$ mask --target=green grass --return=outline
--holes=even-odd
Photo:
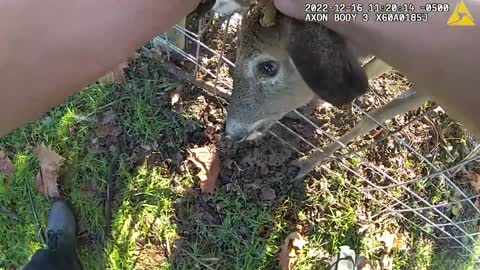
[[[157,97],[177,86],[178,82],[164,79],[157,66],[149,66],[149,71],[153,78],[131,75],[125,84],[118,86],[92,85],[70,98],[62,105],[50,111],[40,119],[0,139],[0,149],[5,149],[12,153],[16,174],[7,184],[0,175],[0,269],[19,269],[41,245],[38,226],[44,229],[50,201],[34,189],[33,180],[38,170],[38,164],[32,153],[35,146],[44,142],[68,159],[64,193],[76,209],[80,227],[79,235],[81,260],[86,269],[175,269],[211,269],[277,269],[277,255],[285,237],[295,229],[301,230],[308,242],[295,269],[324,269],[327,258],[336,252],[341,245],[349,245],[374,259],[377,254],[374,249],[379,246],[376,233],[383,231],[382,225],[365,235],[358,235],[359,211],[364,202],[364,197],[345,183],[349,182],[361,186],[359,179],[340,170],[336,175],[322,174],[312,183],[288,193],[282,194],[274,205],[264,205],[243,192],[218,189],[210,199],[197,193],[198,184],[192,176],[185,172],[177,172],[167,160],[186,147],[183,121],[197,117],[191,112],[175,113],[157,104]],[[434,243],[420,236],[418,231],[412,229],[407,240],[410,251],[395,254],[396,269],[470,269],[461,261],[447,261]],[[123,134],[114,142],[97,139],[95,133],[97,120],[110,109],[117,113],[117,124],[123,128]],[[106,226],[104,204],[109,172],[114,155],[108,148],[114,144],[119,151],[117,169],[113,176],[113,211],[110,233]],[[158,163],[146,162],[151,158],[141,156],[133,163],[143,145],[152,148],[149,154]],[[374,216],[384,210],[371,202],[367,206]],[[398,225],[397,220],[390,216],[382,224]],[[84,190],[93,183],[97,183],[94,194]],[[352,159],[353,166],[358,166],[360,160]],[[34,216],[32,206],[37,211],[38,221]],[[417,166],[407,160],[407,167]],[[93,149],[100,143],[100,151]],[[304,193],[300,199],[296,193]]]

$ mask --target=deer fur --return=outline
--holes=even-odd
[[[272,21],[271,12],[266,15],[261,7],[253,7],[243,21],[240,33],[236,64],[233,74],[233,90],[228,114],[225,124],[226,136],[238,141],[255,139],[263,135],[277,121],[293,110],[303,106],[315,99],[319,99],[337,106],[349,103],[366,92],[368,87],[368,79],[373,79],[392,69],[391,67],[376,57],[362,67],[357,57],[347,43],[337,34],[319,24],[301,22],[277,13]],[[340,143],[335,142],[321,149],[316,150],[310,155],[295,162],[300,167],[299,178],[304,176],[345,144],[377,127],[377,122],[381,123],[399,114],[419,107],[428,99],[414,90],[409,90],[390,103],[371,113],[376,121],[366,118],[361,121],[348,133],[339,139]]]

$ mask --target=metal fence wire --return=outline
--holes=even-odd
[[[440,161],[431,152],[426,154],[422,142],[418,143],[409,131],[436,116],[439,108],[427,110],[412,120],[402,124],[400,128],[393,129],[386,123],[380,123],[370,116],[368,112],[354,102],[350,111],[371,119],[376,122],[386,135],[372,143],[360,148],[343,145],[337,137],[325,130],[298,110],[293,111],[303,123],[315,129],[316,133],[332,142],[338,142],[344,147],[335,153],[334,160],[338,168],[346,171],[362,183],[361,188],[347,181],[345,183],[360,192],[412,226],[438,241],[451,248],[459,250],[460,254],[466,258],[477,256],[479,264],[480,234],[480,176],[472,172],[480,168],[479,144],[467,133],[464,138],[459,138],[467,147],[467,153],[453,163]],[[216,17],[199,19],[193,28],[178,24],[169,32],[156,37],[153,42],[156,46],[160,46],[169,59],[174,55],[181,56],[184,61],[192,63],[195,67],[194,73],[202,73],[212,78],[214,87],[229,92],[232,88],[232,79],[219,75],[222,67],[234,68],[235,64],[224,55],[225,49],[229,44],[228,33],[235,33],[241,23],[241,15],[235,15],[224,19]],[[396,145],[421,163],[422,171],[399,177],[380,164],[367,160],[366,154],[378,144],[387,142]],[[222,42],[218,48],[212,48],[203,40],[203,36],[211,27],[214,20],[221,21],[219,29]],[[318,141],[300,134],[286,124],[278,122],[278,127],[282,128],[302,142],[311,149],[317,149],[322,147]],[[294,143],[290,143],[291,136],[285,137],[273,130],[269,133],[301,155],[308,154],[305,149],[299,149]],[[218,59],[216,69],[208,68],[202,58],[206,55]],[[189,49],[185,49],[183,45],[172,41],[172,34],[182,36]],[[321,168],[330,174],[336,173],[329,165],[321,165]],[[425,189],[432,190],[431,194],[441,194],[432,197],[428,196],[429,192],[418,192]],[[452,150],[448,146],[444,146],[447,153]],[[429,144],[432,138],[423,142]]]

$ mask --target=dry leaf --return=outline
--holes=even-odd
[[[4,175],[6,182],[8,182],[13,175],[14,173],[14,166],[6,154],[2,151],[0,151],[0,173]]]
[[[136,52],[130,56],[126,61],[118,65],[112,70],[97,80],[101,83],[104,84],[119,84],[124,82],[125,78],[125,70],[128,66],[130,61],[134,60],[140,56],[141,55]]]
[[[150,50],[151,54],[151,56],[154,60],[161,61],[163,57],[163,54],[160,47],[155,47]]]
[[[122,134],[123,131],[121,127],[115,126],[111,124],[107,124],[103,125],[100,125],[96,127],[95,133],[98,138],[104,138],[109,136],[116,137],[117,137]]]
[[[467,178],[469,182],[469,183],[474,191],[478,194],[480,194],[480,175],[472,171],[467,174]]]
[[[41,172],[39,171],[36,176],[34,181],[35,183],[36,190],[40,192],[40,193],[47,194],[46,186],[44,185],[42,177]]]
[[[405,238],[404,234],[400,233],[397,233],[396,236],[394,243],[393,249],[397,251],[401,251],[406,250],[408,249],[407,242]],[[405,234],[407,233],[405,232],[404,232]],[[407,236],[408,238],[408,235]]]
[[[193,149],[190,150],[192,156],[188,159],[195,163],[196,166],[200,168],[200,171],[197,175],[201,181],[200,185],[202,192],[209,193],[213,193],[216,183],[220,169],[220,161],[217,152],[216,147],[205,146]]]
[[[379,239],[379,242],[382,242],[384,246],[384,252],[388,254],[390,254],[392,251],[394,247],[396,235],[387,230],[385,230],[382,235]]]
[[[35,149],[35,155],[39,161],[40,171],[35,179],[37,190],[52,198],[58,198],[60,195],[58,188],[58,183],[57,183],[59,175],[58,174],[60,168],[65,159],[54,151],[48,148],[42,144]]]
[[[172,106],[176,104],[180,101],[181,97],[181,93],[183,92],[184,88],[184,87],[180,85],[170,94],[171,104]]]
[[[119,65],[114,68],[114,69],[103,76],[99,79],[97,80],[102,84],[119,84],[124,82],[125,76],[125,70],[128,66],[128,62],[124,62]]]
[[[96,128],[95,133],[98,138],[105,138],[110,136],[114,137],[118,137],[122,132],[122,128],[114,124],[116,117],[116,116],[115,112],[111,111],[107,111],[103,116],[101,120],[97,123],[97,127]]]
[[[283,244],[279,256],[279,264],[282,270],[289,270],[293,268],[298,260],[299,252],[307,242],[304,239],[301,234],[297,232],[294,232],[288,235]]]
[[[260,198],[262,201],[273,201],[276,197],[276,195],[275,190],[269,187],[264,187],[266,188],[263,188],[261,193]]]
[[[376,261],[372,261],[374,262],[371,262],[371,266],[373,270],[382,270],[382,268],[380,262]]]
[[[404,244],[403,237],[399,231],[399,227],[395,232],[391,233],[389,230],[385,230],[378,240],[378,241],[383,243],[384,250],[382,251],[384,252],[388,254],[389,254],[394,250],[399,250],[403,248],[404,248]]]
[[[98,192],[98,189],[97,182],[94,178],[92,181],[89,181],[81,186],[80,191],[89,197],[95,197]]]
[[[458,201],[462,199],[462,195],[458,192],[455,191],[453,194],[452,199],[457,202],[453,204],[451,210],[452,214],[456,216],[457,217],[461,214],[463,207],[460,201]]]
[[[358,234],[360,235],[365,233],[372,225],[371,223],[366,223],[369,221],[359,221],[358,223],[357,221],[358,228],[359,226],[358,230]]]
[[[387,254],[382,254],[380,258],[380,265],[382,270],[392,270],[393,268],[393,258],[391,257]]]
[[[455,203],[452,207],[452,214],[456,216],[456,217],[460,216],[461,213],[463,208],[462,204],[459,202]]]

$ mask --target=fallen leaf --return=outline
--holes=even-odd
[[[97,80],[102,84],[120,84],[124,82],[125,76],[125,70],[128,66],[128,62],[123,62],[117,66],[111,71],[106,74]]]
[[[391,257],[387,254],[382,254],[380,257],[380,265],[382,270],[392,270],[393,268],[393,258]]]
[[[372,263],[371,261],[371,266],[373,270],[382,270],[382,269],[381,265],[379,261],[373,261]]]
[[[467,180],[468,178],[469,183],[474,191],[478,194],[480,194],[480,175],[474,172],[470,171],[467,175]]]
[[[95,197],[98,191],[97,181],[94,178],[93,180],[86,183],[82,185],[80,189],[82,193],[89,197]]]
[[[275,190],[269,187],[265,187],[264,189],[263,187],[260,197],[260,199],[264,201],[273,201],[276,197],[276,195]]]
[[[36,188],[40,193],[47,194],[46,186],[44,185],[42,177],[41,172],[39,171],[36,176],[35,179],[35,186]]]
[[[121,127],[115,126],[111,124],[107,124],[105,125],[100,125],[96,127],[95,133],[98,138],[104,138],[110,136],[114,137],[118,137],[123,132]]]
[[[0,151],[0,173],[4,175],[6,182],[8,182],[13,175],[14,173],[14,166],[6,154],[2,151]]]
[[[115,137],[119,136],[122,132],[122,128],[116,125],[115,124],[116,114],[112,111],[107,111],[103,116],[101,120],[97,123],[97,127],[96,128],[95,133],[98,138],[105,138],[110,136]]]
[[[52,198],[57,198],[61,196],[58,189],[58,174],[59,170],[65,159],[54,151],[42,144],[35,149],[35,155],[39,161],[40,171],[37,175],[35,181],[37,190],[46,195]]]
[[[458,217],[462,213],[463,207],[460,201],[462,199],[462,195],[458,192],[455,191],[452,196],[452,200],[455,202],[452,206],[451,211],[454,216]]]
[[[201,171],[196,175],[201,179],[200,187],[202,192],[209,193],[213,193],[215,188],[216,183],[220,169],[220,160],[218,156],[216,147],[205,146],[205,147],[190,149],[191,157],[189,158]]]
[[[112,110],[110,110],[104,113],[100,122],[102,123],[100,124],[106,125],[104,124],[114,123],[117,117],[117,114]]]
[[[375,269],[371,262],[364,256],[361,256],[357,259],[356,264],[356,269],[361,270],[373,270]]]
[[[125,61],[118,65],[112,70],[97,80],[101,83],[104,84],[119,84],[124,82],[125,78],[125,70],[128,66],[130,61],[134,60],[140,56],[141,55],[136,52],[135,52]]]
[[[359,221],[358,223],[357,221],[358,229],[358,234],[360,235],[365,233],[372,225],[371,223],[368,223],[368,221]]]
[[[370,135],[374,138],[378,136],[382,133],[382,130],[377,129],[373,129],[375,130],[370,131]]]
[[[282,270],[290,270],[294,267],[298,260],[299,252],[307,242],[304,239],[301,234],[297,232],[294,232],[288,235],[283,244],[279,256],[279,264]]]
[[[459,202],[455,203],[452,207],[452,211],[451,209],[453,215],[457,216],[456,217],[460,216],[461,213],[463,208],[462,204]]]
[[[155,47],[150,50],[151,54],[151,56],[154,60],[161,61],[163,58],[163,54],[160,47]]]
[[[382,235],[379,239],[379,242],[383,243],[385,253],[390,254],[392,251],[394,247],[396,236],[396,235],[392,233],[388,230],[385,230]]]
[[[181,84],[180,86],[176,87],[177,88],[173,91],[172,91],[170,95],[171,103],[172,106],[176,104],[180,101],[181,97],[181,93],[183,92],[184,88]]]
[[[404,234],[400,233],[397,233],[395,239],[394,243],[393,250],[399,251],[403,251],[408,249],[408,247],[407,242],[405,238],[409,236],[408,235],[406,236],[403,235],[407,233],[405,231]]]
[[[96,136],[100,138],[104,138],[108,136],[112,133],[113,127],[112,125],[98,125],[95,131]]]

